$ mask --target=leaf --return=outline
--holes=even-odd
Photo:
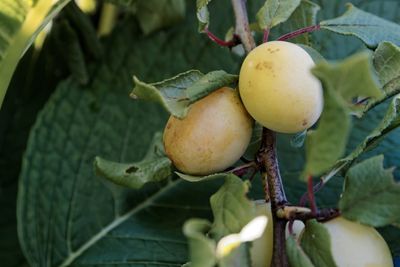
[[[302,0],[298,6],[290,16],[286,22],[282,24],[282,28],[286,33],[317,24],[317,15],[320,9],[320,6],[311,1],[306,0]],[[297,43],[308,45],[311,45],[311,39],[309,34],[303,34],[293,39],[292,38],[292,42]]]
[[[246,196],[249,189],[249,184],[243,181],[232,173],[231,175],[226,176],[224,185],[211,197],[210,202],[214,217],[214,221],[211,232],[214,239],[218,240],[227,235],[233,233],[238,233],[251,219],[255,217],[255,204],[249,200]]]
[[[84,57],[84,54],[80,45],[78,37],[76,33],[71,26],[67,20],[62,20],[54,26],[55,39],[58,43],[58,46],[63,48],[63,60],[67,65],[69,70],[74,78],[79,82],[83,84],[87,83],[89,79],[89,76]]]
[[[185,223],[183,230],[184,234],[188,239],[190,255],[190,267],[214,267],[217,261],[215,253],[216,253],[216,242],[213,240],[206,237],[206,233],[207,234],[211,228],[211,223],[205,220],[199,219],[191,219]]]
[[[386,42],[382,42],[378,47],[374,53],[373,59],[374,67],[376,71],[379,78],[380,82],[383,86],[383,90],[385,94],[381,99],[368,103],[367,109],[369,109],[378,102],[400,92],[400,48],[392,43]]]
[[[367,151],[377,145],[378,142],[382,141],[383,137],[384,137],[389,133],[395,129],[400,126],[400,95],[398,95],[393,98],[389,107],[388,108],[384,117],[376,128],[347,156],[339,161],[338,164],[348,164],[358,158],[362,153]]]
[[[331,253],[331,244],[329,232],[325,228],[322,224],[314,220],[310,220],[306,222],[306,226],[301,238],[301,246],[312,262],[315,266],[322,267],[334,267],[336,266],[335,262]]]
[[[177,172],[175,172],[179,177],[189,182],[200,182],[217,179],[222,178],[224,178],[230,174],[228,173],[217,173],[205,176],[194,176],[181,173]]]
[[[184,227],[184,233],[189,238],[190,258],[190,266],[213,266],[218,263],[218,266],[225,267],[250,267],[248,248],[245,242],[249,242],[261,237],[269,220],[266,216],[256,216],[255,205],[252,201],[246,198],[248,184],[234,175],[229,175],[225,177],[225,183],[216,193],[212,195],[210,200],[212,209],[214,216],[214,223],[211,225],[206,221],[198,219],[192,219],[187,222]]]
[[[159,29],[171,26],[177,23],[182,21],[185,15],[186,7],[185,0],[166,0],[162,1],[156,0],[137,0],[136,6],[137,10],[137,15],[140,25],[142,29],[145,34],[149,34]]]
[[[287,254],[290,266],[293,267],[314,267],[314,266],[299,244],[298,244],[293,236],[289,236],[286,240],[286,246]]]
[[[351,4],[347,4],[347,11],[341,16],[337,18],[323,21],[320,23],[321,29],[325,29],[337,33],[347,35],[352,35],[363,41],[368,47],[373,48],[377,47],[381,42],[386,41],[400,45],[400,26],[390,21],[386,20],[357,8]]]
[[[106,0],[106,1],[114,4],[117,5],[124,7],[132,8],[136,8],[136,3],[137,5],[138,0]]]
[[[400,202],[400,184],[395,183],[391,169],[385,170],[383,167],[383,156],[377,156],[364,161],[356,165],[349,170],[346,175],[345,185],[342,198],[339,203],[339,206],[342,214],[345,218],[375,227],[380,227],[392,224],[400,225],[400,206],[396,204]]]
[[[329,169],[343,154],[345,151],[347,140],[350,133],[351,120],[346,109],[337,93],[329,89],[324,91],[324,108],[317,129],[313,131],[309,131],[306,141],[306,164],[302,176],[304,178],[308,175],[318,175]]]
[[[258,12],[256,16],[257,21],[258,25],[261,29],[270,29],[279,24],[286,21],[295,10],[300,4],[300,0],[266,0],[262,8]]]
[[[160,82],[148,84],[141,81],[134,77],[135,86],[131,94],[132,98],[138,98],[158,102],[174,116],[180,118],[185,117],[189,109],[191,104],[205,96],[211,92],[219,88],[237,81],[237,76],[229,74],[223,71],[214,71],[204,75],[200,71],[194,70],[189,70],[189,71],[176,75],[176,76]]]
[[[2,0],[0,4],[0,71],[0,106],[1,106],[13,73],[21,57],[32,43],[36,36],[40,31],[70,0],[60,0],[55,3],[51,0],[37,0],[32,2],[25,0]]]
[[[163,150],[162,137],[162,133],[157,133],[154,137],[152,142],[146,155],[141,161],[134,163],[130,163],[126,164],[122,163],[107,161],[97,156],[94,163],[97,174],[117,184],[135,189],[139,189],[147,183],[152,182],[158,182],[166,179],[172,174],[171,167],[172,169],[171,162],[165,155]]]
[[[206,28],[208,28],[210,22],[210,18],[208,7],[207,7],[211,0],[196,0],[196,13],[199,25],[198,26],[198,30],[199,32],[203,32]]]
[[[93,161],[96,155],[123,162],[134,162],[142,159],[155,132],[162,130],[168,117],[158,106],[129,99],[129,88],[132,82],[131,74],[135,73],[147,80],[159,80],[192,67],[209,71],[219,67],[234,73],[238,65],[229,51],[207,46],[209,42],[193,30],[193,22],[187,21],[181,25],[162,34],[142,37],[134,18],[125,18],[110,37],[104,40],[104,51],[109,51],[100,62],[94,62],[89,67],[91,78],[87,86],[80,85],[70,79],[61,84],[42,111],[32,131],[25,156],[18,197],[18,219],[21,244],[31,266],[39,266],[120,265],[136,267],[145,264],[163,267],[182,264],[187,261],[187,244],[182,232],[182,224],[191,217],[210,218],[209,196],[218,189],[219,182],[205,182],[202,187],[179,179],[167,184],[149,184],[138,190],[107,186],[93,172]],[[208,49],[193,50],[194,44]],[[217,4],[218,9],[224,4]],[[147,246],[152,249],[142,249]]]
[[[350,108],[359,109],[351,104],[354,98],[361,95],[365,97],[378,98],[383,94],[377,86],[371,68],[369,54],[365,53],[359,53],[349,58],[337,63],[331,63],[320,61],[312,71],[322,82],[324,87],[324,108],[319,123],[318,128],[310,133],[306,141],[306,152],[307,160],[303,176],[310,175],[319,175],[329,169],[344,154],[350,130],[351,121],[349,116]]]

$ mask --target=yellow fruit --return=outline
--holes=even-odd
[[[171,116],[169,119],[164,132],[163,140],[166,153],[177,169],[185,173],[195,175],[206,175],[224,170],[235,163],[243,154],[249,143],[251,138],[253,121],[245,109],[241,101],[237,92],[231,88],[223,87],[214,92],[193,104],[185,118],[181,120]]]
[[[393,262],[391,254],[387,244],[381,236],[374,228],[350,221],[341,217],[339,217],[324,223],[324,225],[330,234],[332,254],[337,267],[393,267]]]
[[[253,241],[250,251],[252,267],[270,267],[272,258],[273,250],[273,221],[270,202],[266,203],[265,201],[256,201],[256,209],[257,215],[265,215],[268,219],[268,223],[262,237]]]
[[[249,53],[242,65],[239,77],[239,89],[242,100],[247,110],[253,118],[265,127],[277,132],[288,133],[294,133],[302,131],[312,126],[319,119],[323,106],[323,97],[321,84],[318,79],[313,76],[310,70],[314,67],[314,62],[307,52],[299,46],[288,42],[278,41],[273,41],[262,44]]]

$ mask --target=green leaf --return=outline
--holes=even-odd
[[[396,183],[392,174],[393,170],[383,168],[383,156],[377,156],[364,161],[356,165],[349,170],[346,175],[345,185],[342,198],[339,203],[339,206],[342,214],[345,218],[375,227],[379,227],[394,224],[400,225],[400,206],[396,203],[400,203],[400,184]]]
[[[177,172],[175,172],[179,177],[189,182],[200,182],[217,179],[222,178],[224,178],[230,174],[228,173],[217,173],[205,176],[194,176],[181,173]]]
[[[185,235],[188,239],[190,255],[190,267],[214,267],[217,261],[215,253],[216,253],[216,242],[213,240],[206,237],[207,234],[211,228],[211,223],[206,220],[198,219],[191,219],[185,223],[183,230]]]
[[[149,34],[159,29],[171,26],[179,22],[184,18],[186,9],[185,0],[166,0],[162,1],[156,0],[137,0],[136,6],[137,10],[137,15],[140,25],[142,29],[145,34]]]
[[[97,156],[94,163],[97,174],[104,177],[117,184],[135,189],[139,189],[147,183],[152,182],[158,182],[166,179],[172,174],[171,167],[172,169],[171,162],[164,154],[162,140],[162,133],[157,133],[154,137],[146,156],[142,160],[138,162],[126,164],[105,160]]]
[[[51,0],[38,0],[34,1],[22,0],[2,0],[0,3],[0,85],[0,108],[1,106],[7,89],[15,69],[21,57],[32,43],[34,39],[40,31],[70,0],[61,0],[55,3]]]
[[[353,99],[358,96],[368,97],[375,99],[382,96],[382,92],[379,88],[379,85],[374,73],[370,54],[366,52],[360,52],[340,62],[335,63],[319,62],[313,70],[313,74],[315,75],[323,82],[324,86],[329,87],[333,89],[340,94],[343,99],[350,105]]]
[[[207,7],[211,0],[197,0],[196,3],[196,13],[199,25],[198,26],[198,30],[199,32],[203,32],[206,28],[208,28],[210,22],[210,18],[208,7]]]
[[[290,266],[293,267],[314,267],[314,266],[307,255],[306,255],[304,251],[301,247],[297,242],[293,236],[289,236],[286,240],[286,246],[287,254]]]
[[[347,141],[350,131],[351,121],[346,108],[343,104],[341,99],[335,91],[328,89],[324,93],[324,109],[319,121],[318,128],[315,130],[308,131],[308,135],[306,141],[306,164],[302,176],[304,179],[308,175],[319,175],[327,170],[342,156],[345,151]]]
[[[344,164],[348,164],[352,162],[363,153],[376,146],[378,142],[382,141],[383,137],[395,129],[400,126],[400,95],[398,95],[393,98],[389,107],[388,108],[384,117],[376,128],[367,136],[365,138],[349,155],[342,159],[338,163],[339,165]]]
[[[270,29],[279,24],[286,21],[295,10],[300,4],[301,0],[266,0],[264,4],[257,14],[256,17],[258,25],[261,29]]]
[[[67,20],[62,20],[54,26],[53,30],[55,34],[55,38],[58,46],[63,48],[63,52],[62,56],[63,61],[67,64],[69,70],[74,78],[79,82],[83,84],[87,83],[89,79],[89,76],[84,57],[84,54],[80,45],[78,36],[72,28],[70,24]]]
[[[311,221],[307,221],[306,226],[301,238],[301,246],[306,254],[310,259],[315,266],[322,267],[334,267],[336,266],[335,262],[331,253],[331,244],[329,232],[325,229],[324,225],[314,220],[309,220]]]
[[[224,236],[233,233],[238,233],[251,219],[255,217],[255,204],[247,198],[246,194],[248,193],[249,188],[249,184],[243,181],[232,173],[231,175],[226,176],[224,185],[211,197],[210,202],[214,217],[214,221],[211,232],[214,239],[218,240]]]
[[[364,11],[357,8],[351,4],[347,4],[347,11],[341,16],[337,18],[323,21],[320,23],[321,29],[325,29],[337,33],[347,35],[352,35],[363,41],[368,47],[373,48],[377,47],[382,41],[388,41],[400,45],[400,26],[397,24]]]
[[[302,0],[299,5],[291,15],[286,22],[282,24],[282,28],[286,33],[317,24],[317,15],[320,9],[320,6],[308,0]],[[293,42],[307,45],[311,45],[311,39],[309,34],[303,34],[291,40]]]
[[[211,92],[224,86],[236,83],[238,79],[238,75],[234,75],[226,73],[227,72],[220,70],[210,72],[205,75],[186,89],[186,93],[191,102],[192,103],[206,96]]]
[[[382,42],[378,47],[374,53],[373,59],[374,67],[376,71],[381,84],[383,85],[383,90],[385,95],[378,99],[374,101],[370,101],[367,106],[365,110],[367,110],[386,99],[400,92],[400,48],[392,43],[386,42]]]
[[[132,97],[158,102],[171,114],[176,117],[181,118],[185,117],[192,103],[204,97],[211,92],[216,90],[223,86],[231,84],[237,81],[238,77],[227,73],[223,71],[214,71],[204,75],[200,71],[194,70],[190,70],[176,76],[160,82],[148,84],[139,80],[137,77],[134,77],[135,86],[131,94]]]
[[[321,116],[318,127],[315,131],[311,131],[306,141],[306,152],[307,160],[303,176],[308,175],[319,175],[328,170],[342,156],[345,151],[351,123],[349,114],[351,109],[357,110],[360,108],[352,106],[352,100],[358,96],[370,97],[373,99],[379,98],[382,94],[377,85],[371,69],[371,65],[370,58],[368,53],[362,52],[340,62],[334,63],[330,63],[322,61],[313,69],[313,73],[321,80],[324,87],[324,109]]]

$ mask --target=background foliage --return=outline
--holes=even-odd
[[[87,56],[68,68],[61,59],[64,45],[56,36],[62,34],[66,23],[75,39],[64,40],[83,52],[91,50],[78,26],[74,26],[74,20],[63,11],[41,52],[28,50],[15,73],[0,112],[0,202],[2,207],[0,219],[0,261],[3,266],[22,266],[27,263],[20,249],[17,235],[16,204],[19,180],[18,211],[19,232],[25,254],[31,266],[101,265],[110,266],[179,266],[187,260],[186,240],[182,233],[182,222],[191,217],[211,217],[208,197],[218,189],[219,181],[197,184],[172,179],[167,185],[149,185],[138,191],[127,190],[108,183],[95,175],[93,169],[93,159],[97,154],[103,158],[130,162],[142,160],[155,132],[161,130],[166,120],[167,113],[157,106],[129,99],[133,74],[146,81],[158,81],[189,69],[198,69],[204,73],[221,68],[230,73],[238,73],[240,58],[226,49],[220,48],[198,33],[194,3],[187,1],[187,11],[184,21],[174,26],[145,36],[136,18],[124,12],[112,35],[101,41],[102,56]],[[281,135],[279,139],[280,164],[289,199],[295,204],[304,190],[304,185],[298,179],[304,163],[304,151],[290,146],[290,136]],[[357,39],[319,32],[312,35],[310,40],[327,59],[341,59],[363,47]],[[385,106],[379,106],[360,120],[355,119],[347,150],[350,151],[374,129],[384,114]],[[229,1],[215,1],[210,4],[211,30],[221,37],[234,23]],[[350,1],[358,7],[400,24],[400,2],[387,0],[367,1]],[[400,154],[395,152],[400,143],[400,132],[396,129],[378,147],[364,156],[380,153],[385,154],[385,166],[400,166]],[[337,177],[318,196],[318,203],[322,206],[336,204],[341,188],[342,178]],[[317,0],[321,8],[318,16],[319,20],[335,17],[343,13],[345,1]],[[381,229],[396,256],[400,254],[400,233],[392,228]],[[86,84],[81,81],[71,70],[87,68],[88,78]],[[264,1],[249,1],[252,21]],[[251,193],[254,198],[261,198],[260,182],[256,179]],[[272,39],[294,27],[283,23],[277,32],[272,32]],[[398,170],[394,176],[400,178]]]

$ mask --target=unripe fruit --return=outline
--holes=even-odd
[[[262,237],[253,241],[251,246],[250,253],[251,257],[252,267],[270,267],[272,258],[273,250],[273,221],[271,209],[271,202],[266,203],[265,201],[256,201],[256,211],[257,215],[265,215],[268,219],[268,223]]]
[[[299,46],[288,42],[278,41],[273,41],[262,44],[249,53],[242,65],[239,77],[239,87],[240,95],[245,106],[248,111],[253,118],[265,127],[277,132],[288,133],[294,133],[302,131],[312,126],[319,119],[323,106],[323,97],[321,84],[312,74],[310,70],[314,65],[313,61],[306,51]]]
[[[330,234],[332,255],[337,267],[393,267],[393,262],[391,254],[387,244],[381,236],[374,228],[350,221],[341,217],[338,217],[323,224]]]
[[[164,132],[163,140],[166,154],[171,160],[177,169],[185,173],[195,175],[206,175],[224,170],[235,163],[244,153],[251,139],[253,121],[245,109],[241,101],[237,92],[231,88],[223,87],[214,92],[193,104],[185,118],[181,120],[172,116],[169,119]]]

